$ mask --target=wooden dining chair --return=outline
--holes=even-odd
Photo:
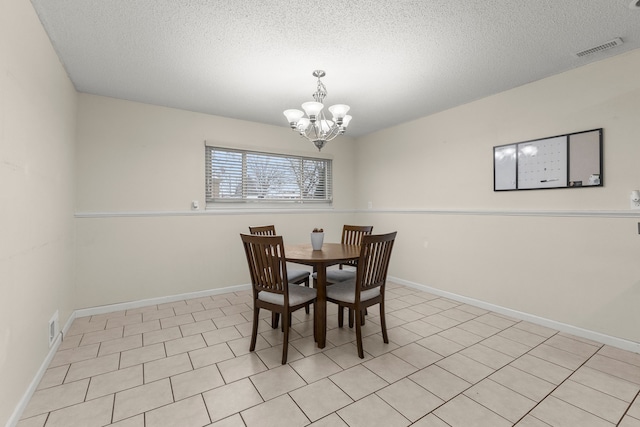
[[[327,270],[326,279],[327,284],[331,284],[356,278],[357,260],[352,260],[338,265],[338,269]],[[363,236],[372,234],[373,226],[344,225],[341,239],[341,243],[346,244],[353,244],[357,245],[361,244]],[[348,269],[344,269],[345,266],[351,267]]]
[[[287,271],[288,275],[288,283],[303,284],[307,287],[311,286],[310,285],[310,272],[306,270],[296,269],[291,269]],[[263,226],[249,226],[249,230],[252,235],[272,236],[276,235],[275,226],[273,225],[267,225]],[[272,325],[275,329],[278,326],[275,320]],[[310,313],[308,305],[305,309],[306,314]]]
[[[255,351],[260,309],[266,309],[281,315],[284,335],[282,358],[282,364],[286,363],[287,359],[289,332],[291,320],[291,313],[310,304],[315,304],[317,293],[315,289],[290,283],[287,280],[286,260],[282,236],[265,236],[240,234],[243,244],[249,268],[253,292],[253,316],[252,335],[250,345],[250,351]]]
[[[343,308],[346,307],[355,313],[356,320],[362,319],[366,308],[379,303],[382,333],[384,343],[388,343],[384,305],[385,285],[389,263],[395,239],[397,232],[387,234],[377,235],[366,235],[362,238],[360,255],[358,259],[358,266],[356,278],[346,281],[340,282],[328,287],[326,293],[327,301],[339,304],[338,317],[339,328],[343,326]],[[362,339],[362,321],[355,321],[358,353],[360,359],[364,358]]]

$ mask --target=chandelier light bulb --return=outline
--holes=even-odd
[[[325,144],[340,135],[344,134],[349,123],[352,117],[346,113],[351,109],[348,105],[342,104],[335,104],[328,108],[333,116],[333,120],[329,120],[325,117],[323,101],[327,94],[327,90],[321,80],[326,74],[323,70],[316,70],[312,73],[317,79],[317,89],[313,96],[314,101],[306,102],[301,105],[305,112],[295,109],[290,109],[283,112],[289,123],[290,127],[315,145],[319,151],[323,148]]]

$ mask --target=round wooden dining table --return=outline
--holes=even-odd
[[[285,258],[289,262],[312,266],[317,275],[315,284],[317,292],[317,300],[315,306],[315,339],[319,348],[324,348],[326,344],[326,267],[357,259],[360,254],[360,245],[353,245],[337,243],[324,243],[320,250],[313,250],[311,244],[285,245]]]

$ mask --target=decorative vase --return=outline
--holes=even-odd
[[[311,235],[311,242],[313,250],[321,250],[322,248],[324,237],[324,233],[322,232],[312,232]]]

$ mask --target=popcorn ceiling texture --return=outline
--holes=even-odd
[[[323,1],[135,0],[31,0],[61,60],[78,91],[287,127],[282,111],[310,100],[316,84],[312,71],[321,68],[328,73],[323,80],[329,92],[324,104],[345,103],[352,106],[353,119],[348,132],[355,137],[446,109],[640,47],[640,9],[630,9],[628,0],[542,0],[519,2],[504,0],[377,0]],[[622,37],[624,45],[580,59],[573,54],[617,38]]]

